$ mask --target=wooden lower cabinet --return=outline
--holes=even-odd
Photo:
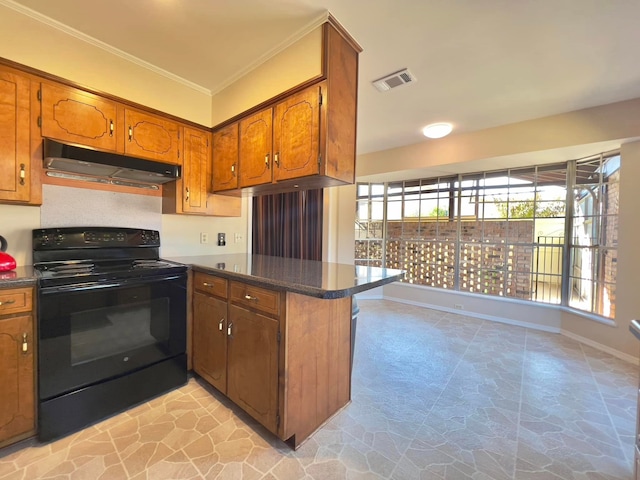
[[[219,391],[226,394],[227,390],[227,305],[226,301],[195,291],[193,301],[194,322],[193,331],[193,369]]]
[[[350,401],[351,385],[351,298],[321,299],[289,292],[276,291],[212,275],[195,272],[194,277],[194,290],[193,363],[195,371],[274,434],[296,448]],[[226,371],[226,385],[223,379]]]
[[[32,310],[33,288],[0,289],[0,447],[35,434],[35,393],[34,370],[34,334]]]
[[[278,335],[279,323],[277,319],[270,318],[231,304],[229,308],[228,364],[228,374],[227,395],[234,402],[273,433],[277,433],[278,419]]]

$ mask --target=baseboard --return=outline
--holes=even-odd
[[[385,299],[384,295],[382,294],[367,294],[366,292],[362,292],[355,295],[358,301],[359,300],[381,300]]]
[[[560,328],[547,326],[533,323],[520,321],[512,319],[477,313],[465,310],[462,310],[430,304],[422,302],[417,302],[400,298],[385,295],[383,299],[400,303],[412,305],[455,314],[462,315],[474,318],[502,323],[517,326],[553,333],[561,333]]]
[[[581,343],[585,344],[591,347],[609,354],[627,362],[636,365],[640,365],[640,358],[624,353],[602,344],[587,338],[581,336],[569,331],[561,330],[561,334],[566,336]]]

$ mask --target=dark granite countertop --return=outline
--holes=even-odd
[[[331,299],[345,297],[399,280],[403,277],[404,271],[376,267],[354,266],[354,265],[246,254],[174,257],[162,257],[168,260],[188,265],[194,270],[276,290],[283,290],[319,298]]]
[[[11,271],[0,272],[0,289],[7,288],[15,288],[31,286],[35,286],[37,281],[36,274],[32,266],[20,266]]]

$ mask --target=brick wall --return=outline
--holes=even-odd
[[[527,299],[531,299],[533,291],[532,276],[533,247],[519,243],[530,244],[534,242],[534,222],[529,220],[506,221],[502,220],[484,221],[461,221],[460,290],[465,291]],[[406,270],[405,282],[449,289],[454,289],[456,252],[457,222],[443,221],[434,222],[388,221],[386,235],[386,267]],[[382,244],[358,240],[356,244],[356,259],[382,259]]]

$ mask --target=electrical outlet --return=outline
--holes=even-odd
[[[225,233],[218,233],[217,236],[217,245],[220,246],[225,246],[226,244],[226,237]]]
[[[462,304],[454,304],[454,307],[455,309],[464,310],[464,305]]]
[[[234,241],[236,244],[241,242],[243,239],[243,237],[241,233],[235,233],[234,237]]]
[[[204,232],[201,232],[200,235],[200,243],[203,244],[207,244],[209,240],[208,239],[208,233]]]

